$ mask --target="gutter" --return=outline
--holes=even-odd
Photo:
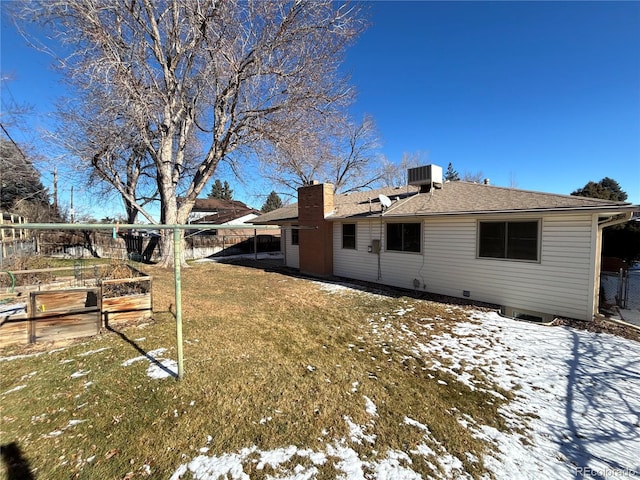
[[[630,205],[616,205],[596,207],[591,206],[585,207],[567,207],[516,209],[463,211],[412,213],[393,214],[390,210],[394,209],[394,205],[384,212],[384,217],[396,217],[400,218],[409,217],[459,216],[478,215],[528,214],[537,214],[567,212],[589,212],[606,214],[609,211],[614,210],[615,211],[610,218],[614,215],[624,215],[629,217],[624,220],[621,220],[617,223],[622,223],[631,219],[634,209],[637,210],[638,206],[629,204]],[[348,217],[341,217],[327,218],[327,220],[342,220],[356,217],[356,214]],[[374,215],[366,215],[365,218],[371,218],[376,217],[380,214]]]
[[[482,214],[481,215],[523,213],[567,212],[580,212],[599,211],[606,212],[610,210],[618,211],[615,213],[629,209],[633,210],[638,206],[630,205],[616,205],[593,207],[595,206],[567,207],[557,207],[547,208],[543,207],[539,208],[515,209],[491,210],[476,210],[449,212],[434,212],[421,214],[420,216],[472,215]]]
[[[628,222],[633,217],[633,212],[627,212],[614,216],[613,216],[598,222],[598,227],[601,229],[611,226],[617,225],[619,224]]]
[[[388,209],[382,212],[383,216],[400,218],[409,217],[455,216],[474,215],[531,214],[570,212],[589,212],[607,214],[611,211],[614,211],[609,218],[615,222],[610,225],[627,222],[632,218],[633,212],[638,210],[639,206],[631,204],[594,206],[538,208],[516,209],[488,210],[476,210],[437,212],[427,212],[423,211],[411,213],[395,214],[392,211],[409,200],[414,197],[410,196],[393,203]],[[335,209],[331,213],[325,216],[325,220],[330,221],[341,221],[349,219],[372,218],[378,218],[381,212],[361,212],[353,215],[345,216],[335,215]],[[290,222],[294,223],[298,221],[298,217],[293,217],[253,223],[260,225],[280,225],[286,222]],[[613,220],[616,215],[625,215],[624,220]]]

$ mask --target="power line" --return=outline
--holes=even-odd
[[[18,151],[26,162],[30,163],[29,159],[26,156],[19,146],[14,140],[9,133],[3,124],[0,121],[0,126],[8,138]]]

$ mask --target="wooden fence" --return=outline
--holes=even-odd
[[[0,212],[0,242],[4,243],[17,240],[28,239],[30,236],[28,230],[20,228],[5,228],[8,226],[21,225],[27,223],[27,219],[21,216],[4,212]]]
[[[33,253],[35,247],[34,240],[27,229],[21,228],[6,228],[9,226],[20,225],[27,223],[27,219],[21,216],[4,212],[0,212],[0,265],[3,265],[5,259],[17,256],[23,256]]]

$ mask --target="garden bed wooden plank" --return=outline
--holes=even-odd
[[[25,315],[25,318],[7,319],[0,325],[0,347],[2,347],[19,344],[25,344],[29,342],[29,322]]]
[[[31,337],[32,342],[49,342],[65,340],[81,337],[94,335],[99,332],[100,322],[100,315],[98,310],[88,313],[74,313],[34,320],[34,330]]]
[[[21,294],[13,293],[15,294],[0,295],[0,347],[17,344],[25,343],[29,342],[28,317],[27,311],[28,305],[28,298],[23,298]]]
[[[16,344],[63,341],[75,338],[96,335],[104,326],[142,320],[151,317],[152,309],[151,288],[152,277],[131,268],[131,275],[141,275],[110,279],[83,279],[84,286],[80,287],[73,286],[77,279],[69,277],[67,282],[56,281],[49,283],[17,287],[23,291],[4,294],[0,293],[0,301],[6,297],[5,304],[16,303],[19,296],[23,308],[19,314],[10,305],[6,307],[6,312],[0,311],[0,347]],[[30,270],[23,273],[42,273],[54,271],[71,270],[72,268],[58,268]],[[93,286],[99,281],[100,285]]]
[[[40,316],[44,316],[50,313],[55,313],[70,312],[75,310],[80,311],[88,308],[99,309],[100,293],[100,288],[77,288],[79,289],[58,290],[54,290],[35,292],[31,292],[32,312],[32,317],[36,318]]]
[[[114,324],[138,320],[144,318],[148,318],[151,314],[151,296],[148,294],[140,294],[138,295],[133,295],[109,298],[102,298],[102,314],[105,327]]]
[[[30,342],[43,342],[63,340],[97,334],[100,329],[100,288],[81,288],[79,289],[33,292],[30,294],[31,300],[30,316],[32,320],[30,324]]]

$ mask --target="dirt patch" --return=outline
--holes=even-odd
[[[640,330],[630,326],[626,326],[605,318],[597,318],[592,321],[585,321],[561,318],[555,320],[552,324],[555,326],[565,326],[597,333],[607,333],[619,336],[628,339],[640,342]]]

